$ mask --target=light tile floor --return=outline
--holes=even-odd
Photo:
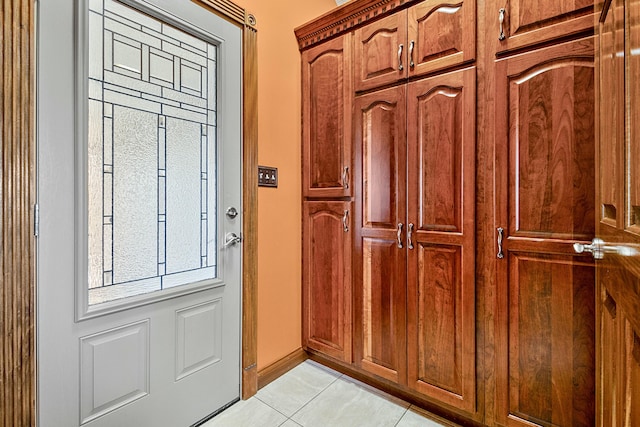
[[[205,427],[374,427],[436,427],[449,426],[453,424],[435,421],[435,417],[405,402],[312,361],[307,360],[259,391],[257,395],[248,400],[238,402],[202,426]]]

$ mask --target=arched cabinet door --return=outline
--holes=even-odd
[[[309,201],[303,203],[303,343],[307,350],[314,350],[346,362],[351,362],[351,267],[352,223],[352,203],[340,201]]]
[[[350,35],[345,35],[302,52],[303,165],[303,197],[349,197],[352,193],[351,119],[352,91],[352,78],[350,54]]]
[[[509,426],[592,426],[595,418],[595,272],[593,259],[575,254],[573,245],[576,241],[589,242],[595,235],[595,134],[594,49],[592,37],[515,56],[496,62],[496,243],[496,264],[495,350],[496,364],[496,416],[499,424]]]

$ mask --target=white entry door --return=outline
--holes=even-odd
[[[37,69],[38,89],[38,187],[39,227],[37,258],[37,296],[38,418],[40,427],[94,426],[98,427],[191,426],[240,397],[241,187],[241,29],[188,0],[39,0]]]

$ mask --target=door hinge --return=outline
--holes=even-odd
[[[39,236],[39,206],[40,205],[36,204],[34,206],[34,236],[37,237]]]

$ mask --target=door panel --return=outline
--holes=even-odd
[[[38,424],[44,426],[191,425],[238,398],[240,389],[240,246],[224,243],[228,233],[241,233],[242,216],[232,219],[220,214],[222,207],[240,207],[241,137],[241,29],[192,3],[162,0],[125,3],[94,1],[65,1],[40,4],[38,66],[38,195],[41,217],[38,244]]]
[[[354,360],[357,365],[370,372],[399,383],[405,383],[406,313],[406,258],[404,237],[406,209],[406,149],[405,118],[406,111],[405,86],[383,90],[355,99],[355,133],[357,165],[356,182],[361,183],[356,192],[356,247],[355,295],[356,323],[354,327]]]
[[[304,262],[303,301],[303,345],[346,362],[351,362],[351,246],[351,222],[352,202],[303,202],[303,225],[303,258]]]
[[[428,0],[408,9],[408,26],[409,76],[417,76],[469,61],[475,59],[476,21],[476,5],[474,0],[458,1],[455,6],[441,0]]]
[[[533,2],[522,0],[511,0],[506,2],[502,1],[496,3],[495,19],[498,19],[500,7],[505,7],[505,17],[504,26],[505,38],[499,42],[498,52],[510,50],[541,43],[567,35],[575,34],[591,30],[593,26],[593,0],[545,0]]]
[[[470,412],[475,411],[475,261],[475,231],[474,227],[475,209],[475,68],[469,68],[409,84],[408,107],[408,227],[414,227],[408,247],[408,385],[421,393]]]
[[[353,96],[351,83],[350,46],[351,39],[349,34],[303,52],[302,57],[303,109],[304,117],[309,118],[303,122],[303,197],[347,197],[351,195],[349,176],[352,171],[351,148],[351,102]]]
[[[407,17],[406,12],[402,11],[393,15],[374,22],[356,30],[354,34],[355,82],[355,91],[361,91],[377,87],[406,78],[408,69],[407,60],[408,47],[406,42],[407,34]]]
[[[508,425],[592,425],[594,417],[595,318],[594,295],[595,271],[589,258],[574,256],[572,245],[575,240],[590,240],[594,234],[595,187],[594,166],[594,123],[595,119],[593,45],[589,38],[519,55],[496,63],[497,90],[496,115],[498,227],[507,224],[503,246],[504,258],[497,261],[497,286],[498,304],[496,316],[497,400],[498,422]]]

